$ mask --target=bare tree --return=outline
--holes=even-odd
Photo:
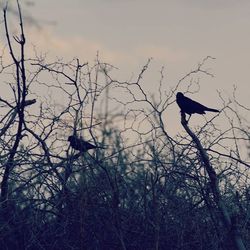
[[[218,93],[218,97],[223,107],[220,113],[207,120],[203,124],[193,128],[182,118],[183,131],[175,135],[170,134],[168,125],[169,111],[176,104],[175,95],[181,87],[187,93],[198,92],[200,86],[198,80],[213,75],[205,69],[207,63],[214,58],[207,57],[191,71],[182,77],[171,87],[166,83],[164,67],[160,71],[156,92],[152,94],[145,88],[146,72],[150,70],[151,58],[147,61],[135,77],[127,81],[116,79],[114,71],[119,70],[107,62],[102,62],[98,55],[94,63],[85,62],[77,58],[67,62],[60,60],[48,62],[46,56],[37,54],[32,58],[25,58],[25,37],[20,6],[17,0],[17,6],[20,22],[20,36],[12,39],[8,27],[7,17],[8,9],[4,9],[4,22],[11,63],[6,65],[1,61],[0,76],[4,79],[3,86],[6,92],[1,94],[0,102],[1,116],[0,145],[1,217],[0,240],[2,249],[174,249],[246,249],[249,245],[250,226],[249,219],[249,160],[246,148],[249,141],[249,128],[247,120],[239,114],[250,111],[237,101],[235,89],[232,100],[228,100],[222,93]],[[73,149],[67,139],[71,134],[97,145],[102,145],[104,149],[98,148],[83,153]],[[223,128],[219,125],[223,116]]]

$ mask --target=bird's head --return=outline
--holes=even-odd
[[[178,99],[184,97],[183,93],[179,92],[176,94],[176,98]]]

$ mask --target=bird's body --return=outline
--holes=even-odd
[[[81,152],[85,152],[91,149],[99,148],[103,148],[98,146],[92,145],[92,144],[88,142],[78,138],[74,135],[68,137],[68,141],[70,142],[70,145],[72,148]]]
[[[196,113],[199,114],[205,114],[205,111],[215,112],[219,112],[219,110],[215,109],[209,108],[187,97],[186,97],[182,94],[184,93],[178,92],[176,96],[176,101],[181,110],[181,112],[191,115]]]

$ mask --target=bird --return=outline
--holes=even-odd
[[[215,112],[219,112],[219,110],[215,109],[209,108],[191,99],[185,96],[184,95],[183,93],[179,92],[176,95],[176,101],[181,110],[182,113],[186,113],[186,114],[190,115],[189,120],[191,116],[191,115],[196,113],[199,114],[205,114],[205,111]]]
[[[85,152],[91,149],[102,148],[102,147],[94,145],[88,142],[83,140],[84,139],[77,138],[77,136],[73,135],[72,135],[68,137],[68,141],[70,142],[70,145],[72,148],[81,152]]]

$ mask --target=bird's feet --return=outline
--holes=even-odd
[[[186,114],[185,113],[181,111],[181,122],[182,124],[187,125],[189,120],[191,116],[190,116],[188,120],[186,120]]]

